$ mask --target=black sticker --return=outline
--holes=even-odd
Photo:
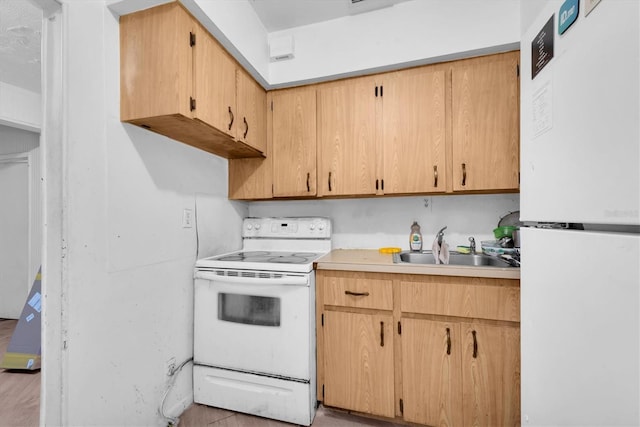
[[[547,65],[554,55],[554,21],[555,13],[547,22],[542,29],[533,40],[531,44],[532,75],[532,79]]]

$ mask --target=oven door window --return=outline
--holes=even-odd
[[[280,327],[281,304],[280,298],[260,296],[225,293],[218,293],[218,319],[221,320],[237,323],[275,327]]]

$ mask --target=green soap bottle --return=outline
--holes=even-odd
[[[409,240],[410,242],[410,251],[421,251],[423,246],[423,240],[419,224],[415,220],[411,227],[411,231]]]

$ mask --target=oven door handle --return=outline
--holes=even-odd
[[[304,276],[286,276],[278,278],[241,277],[237,276],[222,276],[214,273],[203,271],[196,271],[194,275],[194,279],[199,279],[236,284],[257,285],[285,285],[308,286],[308,278]]]

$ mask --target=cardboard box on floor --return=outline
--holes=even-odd
[[[30,371],[40,369],[41,365],[41,310],[42,306],[41,283],[41,268],[37,274],[30,292],[6,351],[0,367],[5,369],[28,370]]]

